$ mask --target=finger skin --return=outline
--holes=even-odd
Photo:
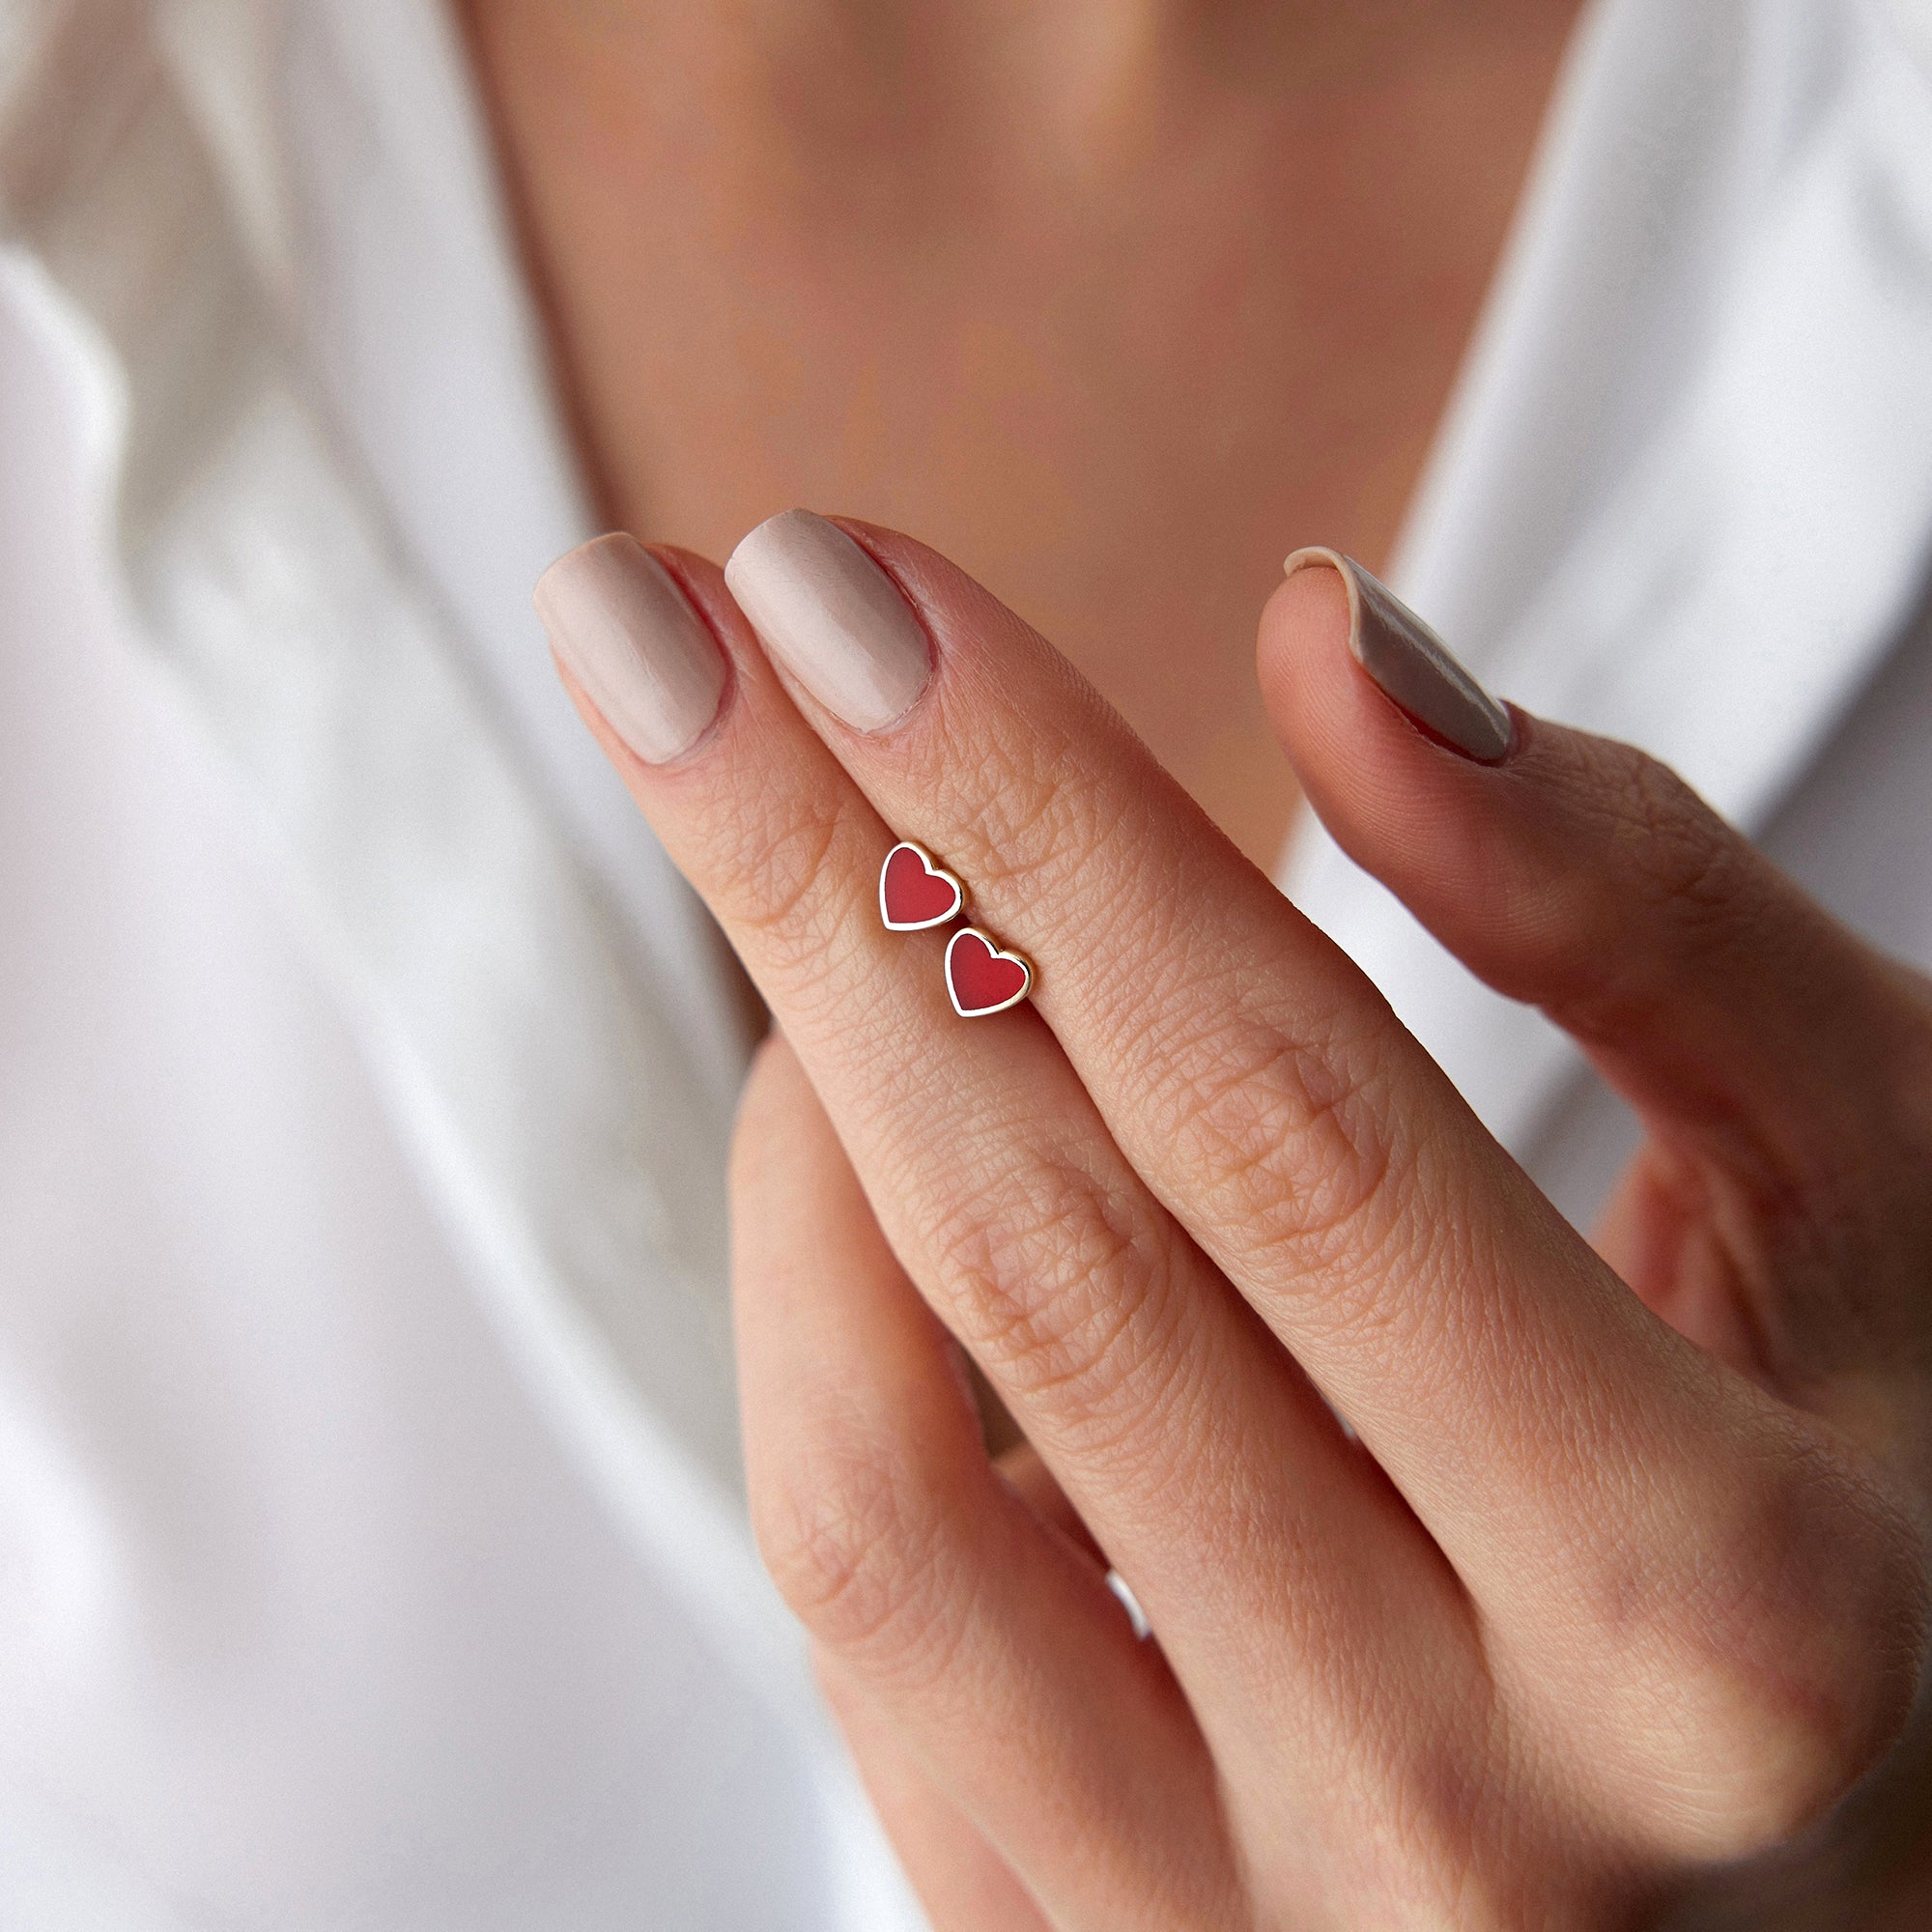
[[[1271,717],[1323,822],[1350,856],[1388,886],[1446,946],[1498,991],[1543,1008],[1641,1113],[1653,1141],[1604,1233],[1620,1273],[1683,1330],[1773,1386],[1857,1428],[1863,1401],[1837,1401],[1834,1379],[1896,1378],[1924,1350],[1920,1296],[1897,1291],[1932,1245],[1932,1020],[1926,987],[1842,928],[1670,772],[1636,750],[1519,714],[1516,753],[1499,768],[1459,759],[1412,730],[1338,648],[1347,604],[1333,571],[1307,570],[1282,583],[1262,619],[1258,668]],[[1793,1274],[1790,1241],[1804,1230],[1826,1246],[1801,1264],[1826,1293],[1795,1300],[1769,1286]]]
[[[1462,1587],[1379,1470],[1348,1442],[1306,1378],[1150,1193],[1122,1153],[1050,1034],[1026,1008],[978,1024],[955,1019],[937,981],[939,935],[885,933],[876,913],[877,867],[895,840],[787,697],[711,565],[663,554],[734,657],[726,706],[699,748],[670,766],[642,767],[579,692],[585,716],[677,864],[706,899],[770,1005],[856,1165],[884,1233],[921,1291],[978,1360],[1161,1634],[1161,1649],[1224,1752],[1264,1762],[1279,1789],[1293,1776],[1329,1784],[1365,1671],[1393,1687],[1421,1669],[1403,1720],[1452,1737],[1482,1721],[1488,1686]]]
[[[1618,1512],[1627,1499],[1593,1490],[1592,1473],[1634,1428],[1668,1441],[1722,1399],[1702,1360],[1644,1313],[1495,1147],[1357,969],[1222,838],[1059,655],[960,571],[909,538],[854,523],[845,526],[902,588],[934,640],[934,670],[925,695],[891,731],[857,734],[799,695],[801,708],[883,817],[967,877],[985,920],[1038,963],[1037,1002],[1122,1148],[1188,1232],[1239,1287],[1371,1448],[1480,1595],[1487,1570],[1514,1597],[1527,1551],[1548,1548],[1552,1505],[1567,1523]]]
[[[1103,1571],[1107,1566],[1107,1558],[1032,1445],[1022,1441],[997,1457],[994,1467],[1041,1521],[1052,1525],[1071,1540]]]
[[[839,1725],[867,1792],[935,1932],[1055,1932],[1008,1864],[937,1786],[848,1673],[823,1659],[817,1670],[825,1696]]]
[[[863,1696],[868,1727],[884,1727],[960,1821],[1067,1924],[1165,1927],[1222,1924],[1232,1886],[1205,1747],[1157,1652],[1137,1644],[1090,1558],[1034,1515],[986,1462],[969,1393],[947,1338],[888,1250],[835,1134],[792,1051],[777,1037],[761,1049],[744,1098],[733,1158],[734,1295],[750,1491],[760,1548],[841,1682]],[[908,1850],[915,1863],[942,1859],[929,1835]]]

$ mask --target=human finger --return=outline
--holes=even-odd
[[[877,1710],[856,1678],[833,1662],[821,1659],[817,1672],[826,1700],[838,1723],[866,1790],[935,1932],[1054,1932],[1009,1865],[934,1780]]]
[[[1346,558],[1312,551],[1276,590],[1260,626],[1259,666],[1264,696],[1311,801],[1339,843],[1490,985],[1547,1011],[1641,1113],[1653,1143],[1633,1179],[1636,1190],[1677,1190],[1695,1209],[1622,1215],[1608,1233],[1620,1273],[1681,1329],[1767,1383],[1878,1438],[1893,1428],[1898,1402],[1873,1403],[1876,1383],[1909,1387],[1915,1413],[1923,1320],[1917,1294],[1901,1292],[1932,1239],[1932,1007],[1923,984],[1844,929],[1668,769],[1637,750],[1519,713],[1507,760],[1482,762],[1417,729],[1360,666],[1364,588],[1387,596]],[[1783,1264],[1800,1237],[1817,1248],[1798,1269]]]
[[[1046,1919],[1005,1860],[942,1789],[871,1701],[860,1677],[820,1650],[815,1657],[816,1673],[867,1792],[936,1932],[1048,1932]],[[1107,1561],[1036,1451],[1023,1440],[994,1460],[997,1472],[1040,1521],[1065,1534],[1100,1573]]]
[[[750,1495],[761,1548],[776,1579],[872,1727],[882,1727],[951,1810],[916,1804],[921,1855],[948,1886],[989,1880],[947,1816],[991,1847],[1024,1889],[1069,1925],[1166,1926],[1214,1922],[1211,1908],[1231,1883],[1204,1743],[1158,1652],[1138,1643],[1092,1560],[1039,1520],[989,1465],[953,1346],[888,1250],[847,1159],[795,1056],[777,1037],[761,1050],[743,1099],[733,1157],[734,1293]]]
[[[1562,1024],[1643,1116],[1651,1136],[1601,1239],[1626,1278],[1682,1331],[1836,1430],[1811,1431],[1762,1408],[1688,1486],[1681,1550],[1646,1566],[1646,1590],[1680,1634],[1703,1630],[1752,1662],[1737,1679],[1784,1679],[1739,1759],[1772,1733],[1769,1708],[1807,1686],[1810,1744],[1788,1752],[1830,1790],[1893,1733],[1917,1682],[1924,1627],[1923,1544],[1898,1474],[1925,1466],[1923,1256],[1931,1251],[1932,1011],[1924,984],[1840,927],[1666,769],[1637,751],[1512,711],[1505,730],[1485,737],[1468,684],[1429,629],[1346,557],[1299,553],[1263,616],[1258,656],[1264,696],[1311,801],[1338,841],[1487,981]],[[1737,1618],[1737,1596],[1748,1588],[1752,1617]]]
[[[610,669],[570,627],[619,621],[617,672],[638,675],[629,653],[729,647],[728,670],[712,670],[676,748],[649,735],[665,718],[664,690],[623,686],[595,694],[660,759],[644,764],[585,694],[585,714],[682,870],[705,897],[774,1009],[858,1169],[892,1247],[950,1327],[976,1356],[1144,1607],[1208,1723],[1224,1725],[1275,1766],[1292,1738],[1338,1729],[1338,1712],[1356,1708],[1364,1670],[1399,1682],[1427,1653],[1432,1693],[1481,1697],[1483,1681],[1465,1604],[1453,1576],[1379,1471],[1348,1441],[1303,1377],[1134,1173],[1049,1032],[1026,1009],[985,1025],[960,1025],[938,987],[938,944],[883,931],[874,901],[879,866],[894,838],[789,699],[713,568],[676,555],[682,594],[629,539],[608,539],[559,569],[619,573],[619,598],[674,599],[675,610],[611,612],[609,585],[590,608],[548,614],[594,681]],[[663,636],[664,625],[698,628],[686,595],[707,613],[710,631]],[[647,698],[657,709],[640,724],[623,707]]]

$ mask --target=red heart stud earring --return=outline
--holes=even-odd
[[[945,924],[960,914],[964,903],[964,888],[954,875],[936,865],[923,847],[912,841],[901,841],[888,854],[881,870],[879,887],[881,919],[888,930],[914,932]]]
[[[1028,998],[1034,979],[1031,963],[1020,953],[1001,949],[988,935],[969,925],[955,933],[948,944],[945,960],[946,984],[954,1009],[962,1018],[985,1016],[1008,1009]]]
[[[954,1011],[963,1018],[986,1016],[1009,1009],[1030,996],[1034,970],[1025,956],[1001,948],[991,936],[969,924],[953,934],[945,952],[945,979]],[[904,840],[892,847],[882,867],[879,884],[880,915],[887,929],[899,932],[921,931],[948,923],[963,911],[966,893],[957,877],[941,867],[916,841]]]

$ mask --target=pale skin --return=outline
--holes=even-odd
[[[780,1024],[747,1091],[734,1176],[737,1302],[752,1505],[767,1561],[816,1642],[827,1690],[935,1924],[951,1928],[1613,1926],[1657,1917],[1673,1895],[1745,1899],[1748,1924],[1907,1924],[1916,1881],[1883,1829],[1917,1817],[1932,1487],[1932,988],[1839,929],[1662,770],[1632,752],[1521,716],[1509,758],[1480,766],[1416,730],[1350,659],[1339,579],[1308,569],[1274,590],[1261,618],[1256,708],[1300,789],[1342,843],[1482,976],[1564,1024],[1642,1115],[1649,1137],[1591,1243],[1575,1235],[1481,1127],[1365,980],[1242,855],[1263,816],[1214,811],[1208,778],[1179,769],[1212,709],[1151,748],[1038,633],[945,558],[890,530],[850,525],[931,639],[931,682],[891,730],[852,732],[777,672],[710,562],[662,552],[731,664],[717,721],[684,756],[647,767],[579,699],[651,824],[715,913]],[[968,878],[982,921],[1038,962],[1037,1003],[982,1024],[956,1021],[937,987],[937,940],[879,928],[876,868],[896,837],[919,838]],[[717,458],[667,485],[667,434],[633,471],[721,517],[817,459],[779,444],[742,499]],[[999,1392],[1029,1443],[994,1463],[958,1371],[963,1350]],[[1154,572],[1215,579],[1228,555],[1178,511]],[[1172,667],[1219,647],[1212,631],[1156,654],[1143,627],[1120,650],[1159,660],[1136,690],[1191,701]],[[970,465],[898,487],[980,530]],[[1752,1903],[1750,1865],[1798,1846],[1808,1877]],[[1110,1562],[1133,1583],[1156,1634],[1140,1644],[1102,1579]],[[1083,668],[1110,668],[1105,598],[1086,612]]]

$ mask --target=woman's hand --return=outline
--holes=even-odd
[[[897,534],[792,515],[753,532],[729,569],[665,554],[701,627],[628,539],[570,558],[540,597],[589,720],[673,857],[715,911],[781,1023],[746,1095],[736,1177],[737,1295],[751,1496],[767,1561],[816,1641],[829,1693],[940,1927],[1526,1926],[1618,1924],[1695,1870],[1787,1845],[1887,1755],[1910,1716],[1924,1658],[1932,1408],[1932,997],[1835,925],[1664,771],[1634,752],[1523,717],[1485,743],[1481,702],[1403,650],[1400,610],[1357,644],[1435,733],[1420,731],[1350,655],[1350,597],[1337,568],[1293,573],[1263,618],[1262,683],[1309,798],[1342,843],[1487,980],[1550,1012],[1641,1112],[1650,1134],[1592,1250],[1502,1152],[1361,974],[1225,841],[1049,646],[944,559]],[[943,935],[881,929],[878,867],[897,838],[919,839],[967,881],[974,917],[1038,963],[1035,1009],[960,1022],[939,978]],[[952,1337],[983,1370],[1032,1446],[990,1465]],[[1110,1564],[1131,1584],[1156,1638],[1141,1644],[1102,1577]]]

